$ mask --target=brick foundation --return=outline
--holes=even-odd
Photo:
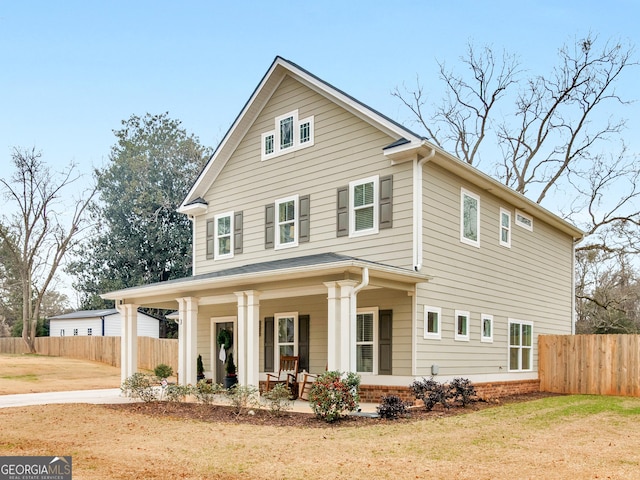
[[[539,380],[524,380],[522,381],[513,381],[482,383],[473,384],[479,397],[484,400],[489,400],[512,395],[538,392],[540,384]],[[360,385],[360,401],[363,403],[380,403],[381,397],[393,394],[398,396],[404,401],[416,401],[409,387],[395,386],[384,386]]]

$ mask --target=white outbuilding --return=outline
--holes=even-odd
[[[49,334],[51,337],[60,336],[121,336],[122,315],[117,309],[104,309],[102,310],[83,310],[61,315],[54,316],[49,318],[50,323]],[[157,318],[138,311],[137,332],[137,336],[145,336],[155,338],[159,338],[160,321]]]

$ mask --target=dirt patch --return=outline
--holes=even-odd
[[[268,410],[262,409],[256,409],[238,416],[229,406],[221,405],[208,405],[193,403],[161,402],[138,403],[105,405],[106,408],[155,417],[165,417],[213,423],[223,423],[283,427],[316,428],[325,428],[328,424],[311,413],[285,411],[277,415]],[[373,418],[366,414],[351,414],[330,425],[338,427],[352,427],[381,424],[396,423],[408,423],[422,420],[449,417],[469,413],[503,405],[529,401],[556,395],[540,392],[516,395],[489,402],[481,401],[474,402],[466,407],[453,407],[447,410],[438,404],[430,413],[422,407],[415,406],[410,408],[406,416],[396,419]]]

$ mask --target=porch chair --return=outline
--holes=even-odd
[[[308,401],[310,392],[313,384],[319,375],[309,373],[304,371],[302,374],[302,381],[299,386],[298,398],[302,400]]]
[[[284,384],[289,387],[292,394],[293,399],[296,399],[298,395],[298,380],[299,356],[289,356],[281,355],[279,370],[277,375],[268,373],[266,382],[265,391],[266,392],[270,391],[276,384]]]

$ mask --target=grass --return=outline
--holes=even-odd
[[[55,405],[0,409],[0,455],[73,455],[74,479],[258,479],[275,478],[298,479],[429,479],[433,478],[494,479],[637,478],[640,465],[637,453],[640,448],[640,398],[585,396],[556,396],[529,402],[506,405],[452,417],[444,417],[409,423],[388,422],[358,427],[327,426],[322,428],[297,428],[218,423],[141,415],[97,405]]]

